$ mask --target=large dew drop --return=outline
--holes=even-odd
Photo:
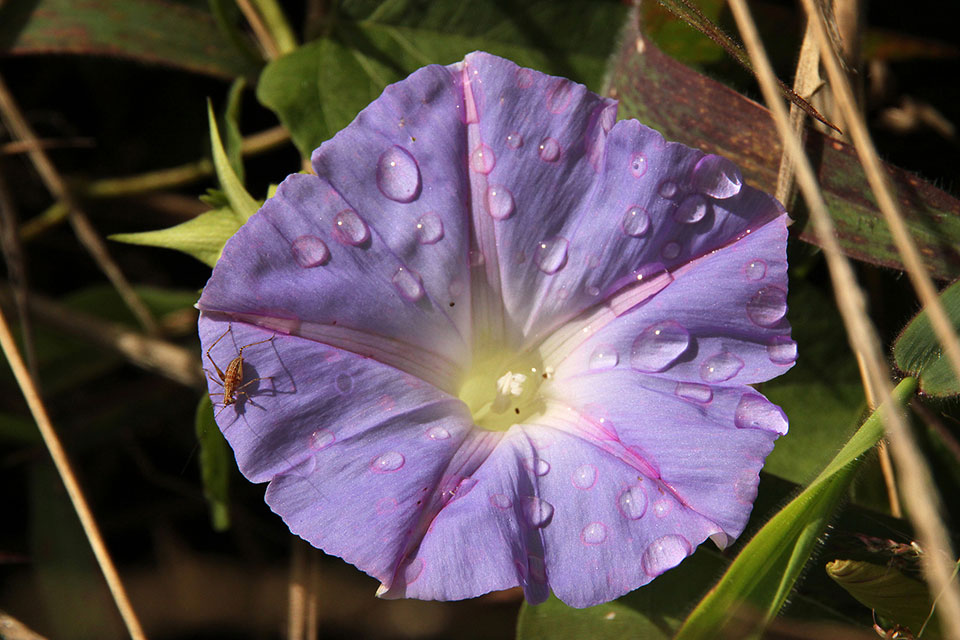
[[[611,345],[607,344],[597,345],[590,355],[588,365],[590,370],[597,371],[611,369],[617,366],[619,362],[619,355],[616,349]]]
[[[660,372],[665,370],[677,360],[688,348],[690,343],[690,334],[683,326],[673,321],[665,321],[649,326],[632,343],[630,364],[634,369],[644,372]]]
[[[648,500],[645,492],[643,488],[639,486],[625,488],[619,495],[617,505],[619,510],[624,517],[631,520],[637,520],[643,517],[647,509]]]
[[[682,399],[703,404],[711,402],[713,398],[713,392],[711,387],[702,384],[689,382],[678,382],[675,389],[675,394]]]
[[[554,162],[559,158],[561,151],[559,143],[552,137],[543,138],[539,146],[539,154],[541,159],[547,162]]]
[[[782,435],[786,434],[788,429],[788,422],[785,415],[781,409],[761,396],[753,393],[744,393],[735,411],[734,420],[736,428],[751,428],[762,429]]]
[[[601,522],[592,522],[583,528],[580,535],[581,542],[586,545],[597,545],[601,544],[606,540],[608,531],[606,526]]]
[[[383,195],[392,200],[403,203],[411,202],[419,196],[421,188],[421,177],[417,162],[407,150],[400,146],[394,145],[382,153],[378,161],[376,180],[379,188]]]
[[[558,236],[553,238],[541,241],[537,245],[535,253],[534,260],[540,270],[546,274],[551,275],[557,272],[566,264],[569,241],[562,237]]]
[[[700,159],[694,168],[691,177],[691,189],[717,199],[726,199],[736,195],[741,191],[743,180],[739,168],[731,161],[721,156],[710,154]]]
[[[403,467],[405,463],[405,458],[401,453],[394,451],[390,451],[379,456],[371,461],[369,468],[376,473],[388,473],[396,471]]]
[[[692,552],[691,544],[682,536],[677,534],[668,534],[653,541],[644,552],[641,558],[641,565],[644,571],[648,576],[655,577],[676,566]]]
[[[470,166],[473,171],[485,175],[490,173],[494,168],[496,164],[496,158],[493,149],[485,144],[481,143],[476,146],[470,155]]]
[[[754,324],[763,327],[769,327],[775,325],[785,316],[787,309],[787,292],[777,286],[769,286],[761,290],[753,296],[746,306],[747,315]]]
[[[546,501],[532,496],[525,498],[523,506],[523,511],[528,523],[537,528],[542,528],[549,524],[554,514],[554,509],[553,505]]]
[[[503,220],[508,218],[513,214],[515,205],[513,195],[507,188],[499,185],[489,185],[485,195],[485,202],[487,211],[490,216],[496,220]]]
[[[309,268],[325,264],[329,260],[330,254],[328,248],[321,238],[311,235],[303,235],[296,238],[292,244],[292,251],[295,259],[300,266],[305,268]]]
[[[403,298],[412,302],[420,300],[424,295],[424,290],[420,275],[412,271],[408,268],[402,266],[397,269],[392,278],[392,282]]]
[[[571,482],[577,489],[586,490],[590,489],[595,485],[597,478],[597,468],[591,464],[583,464],[576,469],[571,476]]]
[[[701,378],[706,382],[717,383],[728,381],[743,369],[744,365],[744,361],[737,356],[726,351],[723,351],[712,356],[705,360],[701,366],[700,371]]]
[[[788,336],[776,336],[768,343],[767,352],[772,363],[783,365],[789,365],[796,361],[797,357],[797,344]]]
[[[650,227],[650,217],[647,211],[642,207],[636,205],[629,208],[625,213],[621,221],[621,229],[625,235],[632,237],[643,237],[648,231]]]
[[[351,209],[346,209],[335,215],[334,222],[334,237],[343,244],[354,246],[358,246],[363,244],[369,240],[370,236],[370,230],[366,223],[356,212]]]
[[[435,212],[428,212],[423,215],[417,220],[416,227],[418,241],[422,244],[434,244],[438,242],[443,238],[444,230],[442,219]]]
[[[706,215],[708,208],[707,201],[702,195],[696,194],[691,194],[684,198],[679,205],[674,211],[673,216],[674,220],[682,224],[693,224],[703,219]]]

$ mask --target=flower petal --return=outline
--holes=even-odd
[[[790,327],[785,317],[787,277],[785,216],[781,216],[716,252],[699,259],[664,277],[651,297],[620,315],[615,303],[601,307],[568,324],[543,346],[544,360],[555,368],[557,379],[618,367],[657,373],[662,377],[695,385],[741,385],[767,381],[791,368],[796,358],[796,346],[790,337]],[[672,328],[658,338],[654,332],[667,327]]]
[[[293,175],[284,180],[276,193],[228,243],[197,305],[202,311],[229,314],[232,318],[285,333],[307,337],[377,359],[444,388],[449,386],[460,364],[466,360],[466,341],[448,312],[449,299],[435,297],[418,272],[392,250],[377,230],[325,180],[312,175]]]
[[[470,147],[496,157],[496,163],[472,165],[473,220],[490,281],[498,281],[507,317],[514,327],[510,339],[533,345],[565,320],[602,300],[644,272],[675,269],[726,244],[783,213],[777,201],[743,184],[738,169],[728,161],[675,143],[668,143],[656,132],[635,121],[615,122],[616,102],[588,92],[582,85],[523,69],[506,60],[474,52],[463,63],[465,93],[477,103],[477,124],[468,124]],[[498,216],[493,193],[510,195],[511,214]],[[497,265],[498,273],[490,275],[491,265]]]

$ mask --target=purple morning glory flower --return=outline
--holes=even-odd
[[[269,339],[244,351],[246,386],[217,417],[246,478],[267,483],[266,501],[295,534],[381,580],[381,596],[455,600],[520,585],[533,604],[545,600],[551,588],[565,603],[580,608],[614,599],[678,564],[709,536],[722,547],[745,529],[764,459],[788,426],[784,413],[749,386],[786,372],[797,356],[786,314],[786,213],[773,198],[746,185],[731,161],[669,142],[636,121],[616,121],[616,103],[565,79],[547,76],[483,52],[451,66],[427,66],[391,87],[312,157],[316,175],[290,175],[260,211],[229,241],[200,300],[203,349],[227,333],[211,354],[217,362],[230,362],[242,346]]]

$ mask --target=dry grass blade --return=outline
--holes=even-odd
[[[863,358],[867,375],[875,389],[880,391],[877,401],[883,403],[890,398],[891,384],[878,337],[866,314],[864,297],[854,277],[851,266],[840,251],[832,221],[827,211],[812,168],[790,126],[787,112],[776,91],[776,79],[744,0],[728,0],[755,67],[765,99],[771,110],[779,132],[795,163],[800,187],[809,206],[811,219],[820,238],[835,290],[837,303],[854,350]],[[938,514],[936,492],[927,467],[910,433],[902,412],[891,411],[886,415],[885,425],[893,443],[893,450],[905,491],[911,500],[911,518],[917,529],[921,543],[929,551],[924,555],[929,559],[928,576],[935,591],[944,593],[941,613],[949,637],[960,637],[960,610],[957,606],[956,588],[949,583],[952,564],[943,555],[949,548],[946,534]],[[809,8],[813,0],[803,0]]]
[[[47,154],[37,143],[38,139],[21,112],[1,76],[0,78],[0,110],[10,129],[16,137],[29,143],[31,147],[28,154],[50,193],[58,200],[65,203],[70,212],[70,221],[78,238],[113,285],[138,320],[149,333],[155,334],[159,331],[156,323],[146,306],[134,290],[116,263],[112,259],[102,238],[98,235],[84,212],[80,208]]]
[[[10,280],[14,294],[24,350],[29,371],[36,378],[37,368],[32,325],[27,309],[28,288],[27,281],[26,266],[19,237],[17,233],[17,218],[12,197],[10,195],[2,170],[0,170],[0,245],[6,262]]]
[[[49,418],[42,400],[17,348],[4,314],[0,309],[0,344],[38,427],[68,494],[123,620],[130,635],[135,640],[146,640],[146,636],[134,611],[101,535],[98,527],[68,460],[64,449]]]

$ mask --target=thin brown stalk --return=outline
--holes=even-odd
[[[896,482],[894,468],[887,442],[882,439],[877,446],[878,458],[890,508],[890,513],[895,517],[902,517],[903,513]],[[876,392],[871,383],[871,378],[867,375],[863,357],[858,353],[856,358],[864,388],[868,408],[872,413],[877,407]]]
[[[23,348],[30,373],[36,381],[37,370],[36,353],[34,346],[32,324],[27,309],[28,288],[26,267],[19,237],[17,233],[17,217],[12,199],[1,169],[0,172],[0,241],[10,280],[18,317]]]
[[[134,611],[93,516],[82,492],[60,441],[46,411],[44,404],[17,348],[5,316],[0,309],[0,344],[38,427],[68,494],[130,636],[135,640],[146,640],[146,636]]]
[[[164,340],[144,335],[116,323],[106,321],[77,311],[38,295],[33,294],[28,302],[29,311],[41,322],[120,354],[133,364],[151,372],[156,373],[181,384],[195,388],[203,385],[204,377],[197,363],[197,356],[194,352]],[[0,292],[0,305],[9,305],[9,297]]]
[[[822,246],[834,286],[837,303],[854,351],[864,358],[867,376],[878,391],[878,402],[882,404],[890,398],[891,384],[878,337],[867,316],[864,296],[855,279],[851,266],[841,252],[835,234],[835,229],[816,181],[815,174],[796,137],[790,129],[787,111],[777,94],[775,76],[744,0],[728,0],[754,64],[762,90],[784,144],[794,158],[800,188],[808,204],[813,224]],[[955,586],[950,585],[952,565],[944,560],[942,553],[950,554],[946,534],[937,515],[936,494],[929,472],[911,435],[902,411],[885,412],[885,427],[894,444],[893,451],[906,493],[911,499],[911,519],[917,529],[921,543],[928,551],[926,569],[934,591],[943,594],[941,616],[950,637],[960,637],[960,626],[954,599]],[[832,55],[827,42],[818,29],[823,55]],[[809,12],[813,0],[804,0]]]
[[[149,333],[156,334],[158,330],[156,323],[146,306],[134,290],[118,266],[111,257],[104,241],[97,233],[86,215],[78,204],[44,149],[36,144],[38,138],[24,117],[2,78],[0,75],[0,111],[15,137],[32,144],[28,154],[39,175],[54,198],[65,203],[70,212],[69,219],[78,238],[116,289],[126,304]]]
[[[301,540],[291,535],[291,549],[290,572],[288,587],[288,619],[287,640],[306,640],[307,596],[307,587],[305,583],[307,574],[306,563],[306,550]]]
[[[258,42],[262,48],[266,57],[271,60],[278,58],[281,55],[280,50],[273,36],[267,28],[260,15],[248,0],[236,0],[237,5],[250,25]]]

